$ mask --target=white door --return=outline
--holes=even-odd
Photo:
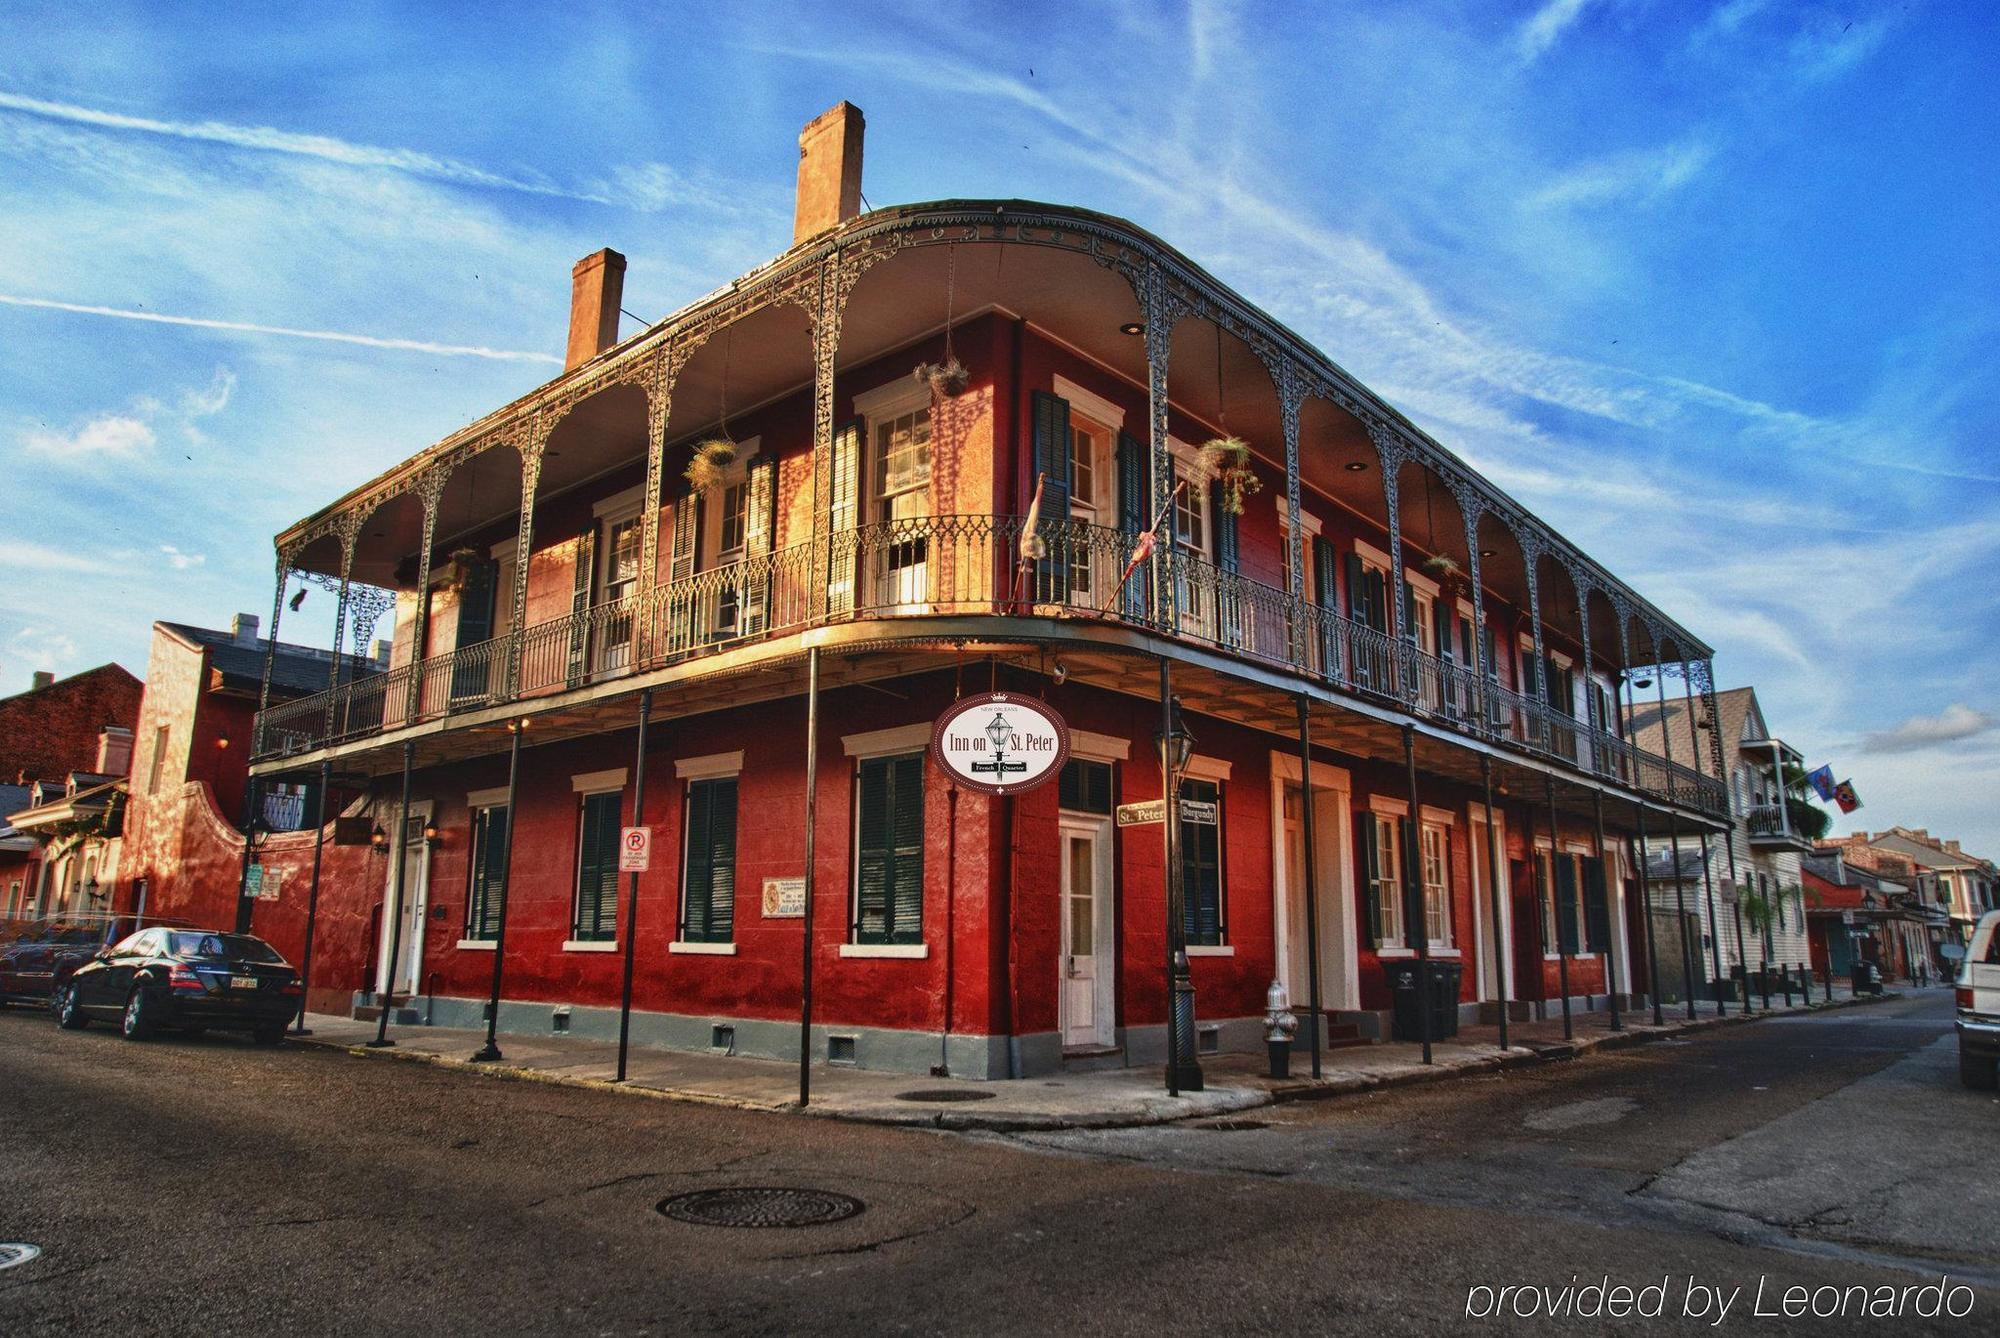
[[[413,804],[399,848],[405,870],[404,895],[398,904],[396,881],[397,861],[389,860],[383,905],[385,909],[378,965],[378,993],[385,991],[403,995],[417,993],[417,976],[423,956],[423,930],[426,916],[430,846],[423,838],[423,829],[429,819],[430,804]],[[392,923],[401,925],[396,937],[396,960],[392,976],[388,958]]]
[[[1060,999],[1062,1039],[1066,1048],[1109,1047],[1114,1041],[1115,948],[1112,921],[1111,837],[1106,820],[1066,816],[1061,823],[1062,856],[1061,869],[1062,926]]]
[[[1342,908],[1345,898],[1340,872],[1341,819],[1338,793],[1321,785],[1315,792],[1315,860],[1314,901],[1319,933],[1320,1000],[1323,1010],[1348,1006],[1348,983],[1345,956],[1341,949]],[[1300,808],[1301,790],[1295,783],[1284,783],[1284,807],[1286,950],[1283,977],[1295,1013],[1301,1018],[1300,1042],[1305,1043],[1304,1019],[1310,1005],[1310,969],[1307,955],[1308,929],[1304,867],[1304,839]]]

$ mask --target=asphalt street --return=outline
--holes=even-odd
[[[961,1136],[688,1104],[292,1047],[260,1049],[227,1037],[128,1044],[103,1027],[63,1034],[37,1011],[0,1012],[0,1241],[30,1241],[44,1254],[0,1275],[0,1334],[623,1334],[680,1332],[1157,1333],[1195,1330],[1318,1333],[1539,1332],[1992,1333],[2000,1323],[2000,1103],[1957,1086],[1946,991],[1908,1000],[1718,1029],[1695,1037],[1486,1077],[1262,1110],[1202,1125],[1100,1133]],[[834,1224],[766,1231],[684,1223],[655,1210],[663,1198],[732,1185],[825,1189],[861,1200],[863,1212]],[[1600,1283],[1661,1285],[1660,1318],[1483,1318],[1488,1288]],[[1904,1298],[1897,1318],[1753,1315],[1761,1282],[1763,1308],[1780,1311],[1785,1288],[1888,1287]],[[1964,1318],[1918,1316],[1906,1291],[1944,1275],[1969,1281]],[[1685,1317],[1690,1282],[1735,1296],[1725,1321]]]

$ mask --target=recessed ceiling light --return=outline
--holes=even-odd
[[[1347,472],[1364,472],[1367,468],[1366,463],[1361,461],[1353,461],[1347,463],[1344,467]]]
[[[1479,556],[1483,558],[1490,558],[1495,556],[1495,550],[1489,549],[1479,549]]]
[[[1143,334],[1145,330],[1145,324],[1138,322],[1126,322],[1119,327],[1121,332],[1129,336],[1137,336]]]

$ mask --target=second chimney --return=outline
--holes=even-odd
[[[865,125],[862,111],[844,100],[807,124],[800,134],[794,237],[794,246],[859,214]]]
[[[99,774],[117,776],[128,775],[132,751],[133,734],[131,729],[113,725],[108,725],[100,731],[96,769]]]
[[[572,296],[565,370],[571,370],[617,344],[623,279],[627,261],[623,255],[607,248],[585,257],[576,263],[572,272]]]
[[[55,681],[55,674],[51,671],[33,671],[31,682],[31,691],[38,691],[52,686]]]
[[[257,645],[260,625],[260,619],[255,615],[240,612],[233,616],[231,627],[232,640],[238,644],[249,645]]]

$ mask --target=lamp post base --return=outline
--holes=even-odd
[[[364,1042],[365,1048],[394,1048],[398,1043],[392,1038],[377,1038]]]
[[[489,1042],[478,1051],[470,1057],[470,1062],[480,1063],[500,1061],[504,1056],[500,1048],[496,1044]]]

